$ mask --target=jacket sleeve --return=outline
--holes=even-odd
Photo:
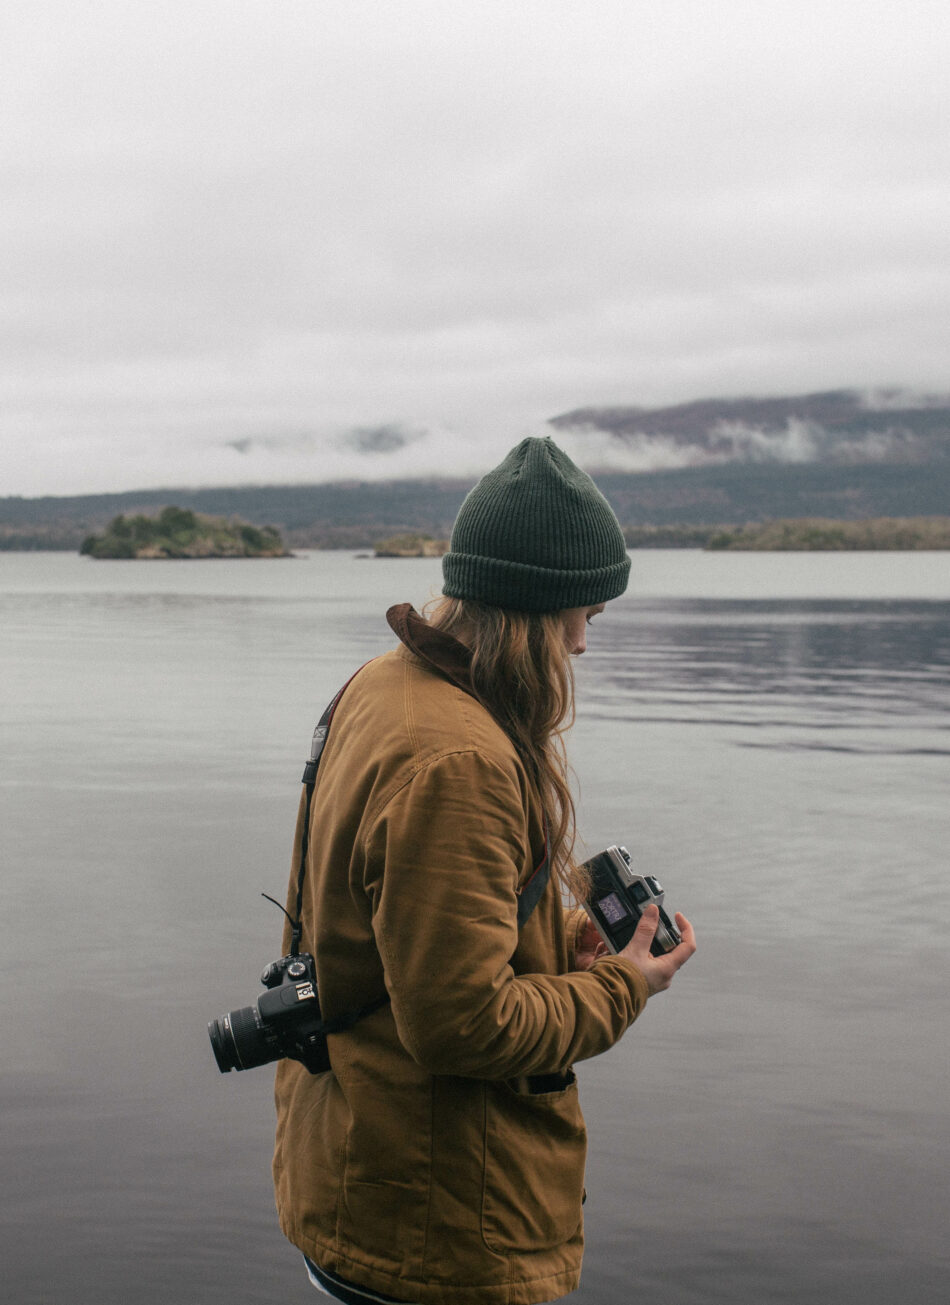
[[[417,1062],[432,1073],[495,1079],[561,1071],[612,1046],[640,1013],[648,996],[645,980],[634,965],[615,957],[603,958],[584,973],[515,975],[509,962],[518,944],[516,889],[524,858],[525,818],[517,776],[474,751],[444,754],[421,768],[386,804],[366,835],[364,887],[371,897],[374,930],[400,1040]]]
[[[587,912],[582,908],[576,907],[564,910],[565,926],[568,941],[569,969],[574,970],[576,963],[576,959],[580,935],[588,919]]]

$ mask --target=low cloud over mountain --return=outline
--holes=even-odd
[[[393,422],[385,424],[348,429],[334,438],[322,437],[315,432],[294,431],[277,434],[253,435],[225,440],[221,446],[246,456],[261,454],[291,457],[298,456],[311,457],[330,447],[341,454],[353,453],[369,457],[396,453],[425,437],[427,432]]]
[[[387,455],[400,451],[424,436],[425,432],[411,429],[395,423],[385,425],[359,428],[349,432],[340,439],[341,446],[351,449],[361,454],[372,455],[380,454]]]
[[[702,400],[665,408],[595,407],[578,409],[553,418],[551,424],[585,467],[644,472],[737,463],[817,464],[839,466],[891,463],[921,465],[950,458],[950,396],[916,396],[896,389],[871,392],[842,390],[788,397]]]

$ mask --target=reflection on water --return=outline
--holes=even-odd
[[[585,1274],[576,1305],[624,1305],[642,1293],[673,1303],[826,1301],[833,1305],[943,1302],[950,1293],[946,993],[950,987],[947,775],[950,717],[950,580],[944,559],[788,557],[639,554],[631,592],[592,624],[589,653],[578,662],[578,718],[570,744],[581,792],[581,831],[591,850],[624,841],[698,926],[699,956],[612,1053],[579,1068],[591,1138]],[[11,1301],[260,1303],[314,1296],[274,1221],[269,1174],[272,1116],[270,1071],[219,1076],[207,1042],[206,1021],[255,997],[260,966],[278,953],[281,919],[259,892],[283,893],[303,759],[315,718],[353,668],[392,642],[381,613],[391,601],[423,603],[438,585],[438,562],[364,563],[342,554],[275,563],[96,564],[67,556],[0,556],[0,791],[4,853],[0,892],[0,975],[7,996],[0,1063],[2,1258]]]
[[[769,730],[768,738],[744,736],[744,746],[947,754],[947,677],[950,664],[950,603],[717,601],[681,601],[627,604],[597,630],[595,667],[585,664],[585,709],[640,721],[662,721]]]

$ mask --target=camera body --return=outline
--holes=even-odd
[[[611,846],[585,863],[591,878],[590,896],[584,905],[610,952],[616,954],[629,942],[646,907],[652,903],[658,905],[660,917],[655,935],[651,944],[651,954],[659,956],[672,950],[681,940],[681,935],[663,907],[664,891],[654,876],[640,876],[631,870],[631,857],[623,846]]]
[[[256,1005],[233,1010],[208,1024],[209,1039],[220,1071],[245,1070],[283,1058],[296,1059],[315,1075],[330,1069],[325,1027],[318,998],[314,960],[308,952],[283,957],[265,967],[260,980],[267,990],[258,999]]]

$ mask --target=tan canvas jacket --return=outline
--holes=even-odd
[[[539,806],[516,750],[492,717],[464,688],[464,650],[450,639],[436,657],[420,618],[403,606],[389,615],[404,645],[367,665],[348,686],[333,722],[314,795],[303,909],[303,948],[315,953],[320,999],[326,1017],[353,1011],[388,993],[391,1002],[329,1041],[333,1072],[314,1076],[295,1061],[280,1061],[276,1079],[277,1128],[274,1173],[279,1220],[287,1237],[319,1265],[365,1286],[405,1300],[460,1305],[532,1305],[566,1294],[578,1285],[583,1242],[582,1205],[586,1136],[571,1065],[612,1047],[646,1004],[646,983],[636,967],[615,957],[602,958],[587,972],[573,972],[565,915],[554,879],[519,936],[516,893],[543,857],[544,836]],[[288,909],[295,903],[299,817]],[[564,1074],[551,1092],[531,1077]]]

